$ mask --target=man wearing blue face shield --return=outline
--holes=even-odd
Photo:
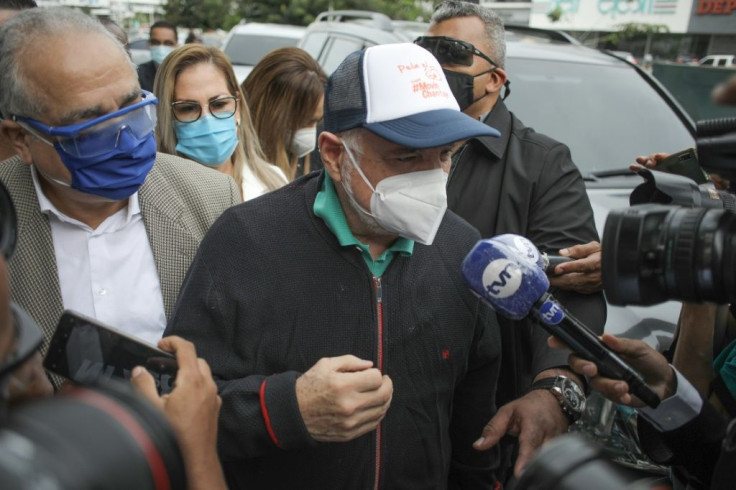
[[[154,344],[160,338],[187,269],[206,230],[225,208],[240,201],[238,189],[230,178],[183,159],[157,153],[154,137],[157,98],[139,87],[135,70],[121,45],[94,19],[67,9],[35,9],[20,14],[0,28],[0,110],[7,116],[0,127],[19,154],[0,165],[0,178],[8,188],[19,212],[18,251],[9,265],[13,284],[13,298],[44,328],[44,351],[63,309],[73,309]]]
[[[159,66],[165,58],[174,48],[178,46],[177,27],[172,23],[164,21],[158,21],[152,25],[150,29],[148,46],[150,51],[151,60],[138,66],[138,76],[140,85],[142,89],[152,92],[156,73]]]

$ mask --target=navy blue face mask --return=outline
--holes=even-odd
[[[159,101],[149,92],[143,91],[141,101],[97,118],[70,126],[52,127],[30,118],[11,116],[14,120],[31,131],[43,141],[54,147],[71,175],[71,188],[113,200],[127,199],[140,188],[154,163],[156,155],[156,144],[153,131],[156,123],[155,105]],[[53,142],[39,133],[57,137]]]
[[[113,200],[121,200],[129,197],[138,191],[154,164],[156,155],[156,145],[153,130],[141,139],[137,138],[126,129],[122,129],[120,133],[117,147],[94,157],[77,157],[65,152],[56,142],[54,146],[62,161],[70,172],[72,177],[71,188],[87,193],[96,195]]]

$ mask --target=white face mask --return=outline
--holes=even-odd
[[[350,150],[343,144],[349,158],[363,180],[373,192],[370,203],[371,213],[364,211],[360,205],[356,206],[371,217],[385,230],[426,245],[432,244],[447,207],[446,188],[447,174],[440,169],[412,172],[389,177],[382,180],[374,188],[365,176]],[[346,191],[353,200],[352,190],[345,187]]]
[[[290,152],[300,158],[305,156],[313,151],[316,146],[316,134],[317,130],[316,126],[298,129],[292,138],[289,146]]]

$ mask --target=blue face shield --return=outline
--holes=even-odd
[[[176,151],[200,163],[212,166],[220,166],[231,157],[238,143],[234,116],[222,120],[209,114],[191,123],[175,122],[175,130],[178,142],[176,146]]]
[[[153,131],[156,120],[155,104],[159,101],[149,92],[144,91],[142,101],[106,115],[75,125],[60,127],[51,127],[32,119],[12,116],[12,119],[30,130],[43,141],[53,146],[72,176],[71,187],[79,191],[100,196],[113,200],[120,200],[128,198],[138,190],[153,166],[156,155],[156,144]],[[56,138],[53,142],[40,135],[39,132]]]

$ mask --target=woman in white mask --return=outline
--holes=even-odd
[[[188,158],[231,176],[241,189],[243,199],[247,200],[284,185],[287,181],[282,171],[264,158],[251,121],[249,108],[235,78],[232,66],[224,53],[218,48],[196,44],[187,44],[174,50],[159,67],[154,84],[154,92],[158,99],[156,137],[159,151]]]
[[[264,57],[254,68],[242,85],[243,91],[248,99],[253,122],[266,158],[281,168],[290,180],[319,168],[310,163],[309,154],[316,148],[317,126],[322,119],[324,91],[327,77],[317,62],[308,53],[298,48],[288,47],[275,50]]]

